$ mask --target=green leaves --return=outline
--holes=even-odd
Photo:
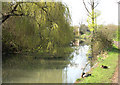
[[[36,49],[41,51],[39,52],[48,52],[52,54],[56,54],[58,53],[60,49],[57,48],[61,47],[65,47],[68,46],[73,37],[73,33],[72,29],[70,25],[70,21],[71,19],[68,7],[60,2],[31,2],[33,3],[22,2],[18,3],[17,1],[18,6],[14,12],[16,14],[24,14],[21,16],[13,16],[7,20],[4,27],[5,27],[3,34],[3,38],[4,38],[3,42],[6,43],[10,42],[11,41],[16,44],[14,46],[20,50],[21,48],[22,52],[24,50],[34,50]],[[10,10],[10,6],[4,5],[8,7],[4,8],[5,11],[2,12],[4,12],[8,11],[9,8]],[[4,48],[8,49],[6,44],[5,44]],[[61,50],[61,53],[64,53],[64,50]],[[11,8],[14,8],[14,6],[11,6]],[[8,38],[6,38],[6,34]],[[12,37],[10,36],[11,34],[12,36]],[[8,30],[9,29],[11,30]]]
[[[101,12],[100,14],[100,11],[96,10],[94,11],[93,9],[92,14],[94,15],[89,15],[87,19],[88,25],[89,28],[91,32],[97,30],[97,21],[96,19],[99,15],[100,17]]]
[[[90,30],[91,32],[95,30],[93,29],[92,27]]]
[[[57,30],[58,29],[58,25],[57,24],[53,22],[52,29],[53,30]]]

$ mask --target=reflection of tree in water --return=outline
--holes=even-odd
[[[89,53],[88,51],[87,57],[91,66],[91,67],[95,64],[97,60],[97,56],[92,56],[91,49],[89,49]]]
[[[15,78],[18,79],[18,80],[13,80],[13,82],[17,81],[18,82],[26,82],[24,81],[26,80],[30,81],[31,80],[29,79],[33,78],[35,79],[33,80],[42,79],[38,81],[39,82],[50,82],[51,79],[51,81],[56,82],[56,81],[58,82],[62,82],[61,80],[64,76],[65,80],[64,78],[65,81],[63,82],[72,82],[78,78],[78,77],[81,73],[81,67],[83,64],[83,67],[86,61],[86,57],[85,53],[88,52],[85,50],[88,50],[88,47],[84,46],[83,47],[81,46],[77,46],[79,47],[75,47],[77,49],[72,53],[74,54],[69,53],[69,55],[74,56],[70,59],[65,59],[67,60],[61,59],[46,59],[38,58],[40,59],[35,59],[34,56],[42,56],[37,54],[35,55],[36,54],[28,55],[14,55],[14,57],[11,57],[6,60],[6,62],[3,62],[3,70],[4,74],[3,77],[4,81],[7,81],[8,78],[9,79],[8,82],[10,81],[10,82]],[[76,55],[75,51],[79,52],[79,55]],[[48,77],[52,78],[49,80],[48,79],[47,81]],[[18,78],[16,78],[16,75],[19,76]],[[32,80],[31,81],[32,82],[36,82]],[[86,66],[86,70],[87,72],[87,68]],[[31,77],[32,78],[28,77],[31,76]],[[36,78],[33,77],[37,76],[36,77]],[[42,80],[43,78],[45,79],[43,80]],[[61,78],[60,79],[60,80],[57,79]],[[74,50],[74,46],[73,48]],[[19,80],[19,78],[21,79]],[[63,71],[64,70],[66,71]],[[53,76],[54,75],[56,76]],[[25,77],[25,80],[24,79]]]

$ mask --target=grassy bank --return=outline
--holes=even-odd
[[[77,79],[77,82],[80,83],[110,83],[113,81],[111,79],[115,71],[115,69],[118,63],[118,51],[120,51],[116,48],[113,48],[111,52],[110,50],[108,53],[108,58],[107,56],[104,60],[100,60],[96,68],[93,68],[91,72],[88,72],[92,74],[92,76],[87,77],[83,79],[84,78],[80,79]],[[100,68],[101,65],[105,65],[109,67],[111,68],[107,69]]]

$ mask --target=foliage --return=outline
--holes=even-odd
[[[120,41],[120,25],[118,25],[117,37],[117,40]]]
[[[71,26],[70,25],[71,20],[69,10],[67,6],[62,4],[62,2],[34,2],[30,3],[22,2],[16,2],[16,4],[11,5],[12,3],[13,2],[9,3],[5,2],[4,4],[3,2],[3,14],[8,14],[12,17],[9,18],[2,24],[3,28],[3,52],[21,52],[25,51],[36,52],[45,52],[51,54],[49,55],[54,55],[60,52],[59,49],[60,51],[60,47],[65,47],[69,46],[70,41],[73,39],[73,30]],[[18,3],[18,5],[15,11],[12,13],[13,16],[10,15],[11,11]],[[61,52],[63,53],[64,51],[63,49]]]
[[[109,24],[104,27],[104,28],[108,29],[108,34],[107,32],[108,36],[111,36],[109,37],[114,39],[118,37],[118,33],[117,35],[118,31],[118,26],[113,24]]]
[[[79,35],[79,27],[77,26],[73,26],[73,28],[74,36],[78,37]]]
[[[94,14],[93,12],[94,15],[94,23],[91,22],[93,22],[92,17],[93,19],[93,16],[88,16],[87,20],[89,29],[91,32],[94,31],[98,30],[97,29],[97,23],[96,19],[99,15],[100,17],[100,11],[96,10],[95,13],[93,10]]]
[[[88,34],[90,31],[88,27],[89,26],[84,25],[86,24],[81,24],[80,27],[80,32],[81,36],[83,34]]]
[[[101,53],[101,52],[105,52],[103,51],[110,49],[108,48],[112,48],[113,44],[113,38],[114,40],[117,36],[116,37],[117,33],[116,35],[117,27],[118,26],[112,25],[109,25],[105,26],[99,26],[98,30],[97,31],[94,36],[94,40],[93,44],[94,42],[93,51],[95,55],[97,55]]]
[[[90,7],[90,11],[89,9],[86,5],[85,1],[83,0],[83,3],[85,8],[88,13],[88,19],[87,20],[89,29],[91,32],[91,38],[90,36],[91,44],[91,51],[93,58],[94,56],[94,48],[93,50],[94,46],[93,48],[94,42],[93,44],[94,40],[95,33],[97,29],[96,19],[100,14],[100,12],[96,12],[95,9],[98,5],[99,4],[98,0],[92,0],[91,2],[91,0],[88,2]]]

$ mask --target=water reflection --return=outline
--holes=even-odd
[[[82,46],[72,47],[76,49],[75,52],[74,52],[70,55],[74,57],[73,58],[68,60],[32,60],[32,62],[29,62],[29,61],[25,59],[21,60],[21,58],[17,59],[11,59],[10,63],[9,65],[5,64],[3,64],[3,82],[6,83],[74,83],[76,79],[80,77],[83,69],[88,61],[87,60],[86,53],[88,52],[89,46],[86,45]],[[85,70],[86,73],[90,68],[90,65],[88,64]],[[14,61],[16,60],[18,62],[17,65]],[[8,62],[7,60],[6,62]]]
[[[64,72],[63,76],[64,76],[63,80],[64,78],[63,82],[68,83],[74,83],[77,78],[80,78],[80,76],[83,70],[82,70],[85,66],[88,61],[87,60],[86,54],[89,48],[90,47],[86,45],[84,46],[76,47],[79,49],[72,53],[72,55],[74,55],[73,59],[69,61],[72,63],[68,64],[68,65],[65,69],[64,67],[63,74]],[[88,64],[85,70],[85,72],[89,71],[90,69],[90,64]],[[79,54],[76,54],[76,51],[77,51]]]

